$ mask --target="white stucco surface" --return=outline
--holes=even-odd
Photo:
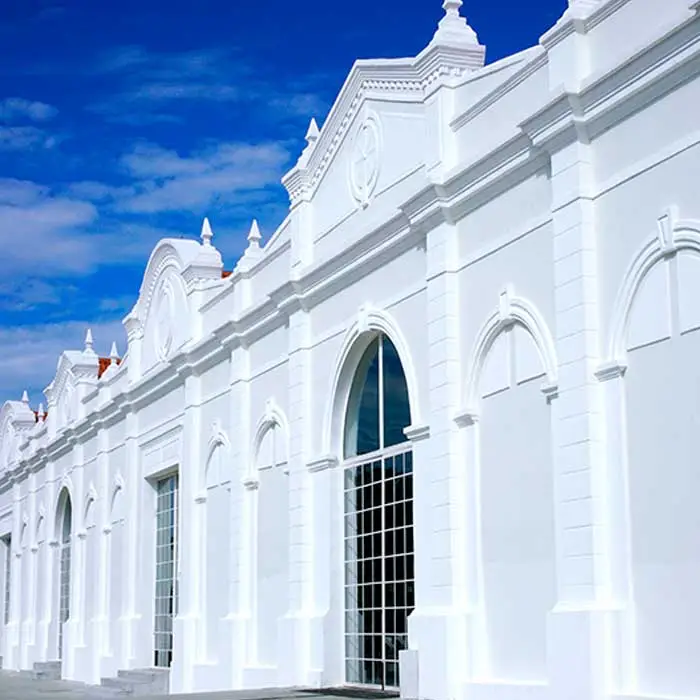
[[[253,223],[247,251],[228,275],[207,221],[200,239],[160,241],[146,266],[137,304],[124,321],[129,341],[124,357],[98,358],[91,346],[62,353],[42,410],[25,399],[6,403],[0,414],[0,652],[6,669],[30,669],[35,662],[61,660],[63,678],[87,683],[156,664],[169,667],[172,693],[279,687],[327,687],[358,683],[400,686],[402,697],[438,700],[567,700],[700,698],[700,472],[696,467],[700,418],[700,129],[700,18],[688,0],[576,0],[536,47],[491,65],[459,10],[460,0],[445,0],[445,17],[430,44],[415,58],[356,62],[322,128],[312,122],[299,162],[282,180],[290,195],[289,216],[267,240]]]

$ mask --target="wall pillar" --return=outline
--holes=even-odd
[[[100,427],[97,436],[97,449],[96,460],[97,482],[96,487],[98,495],[97,510],[95,517],[96,533],[92,535],[98,538],[98,545],[90,585],[95,586],[95,614],[89,622],[91,629],[91,645],[92,661],[97,679],[107,675],[107,667],[103,675],[103,658],[111,655],[109,640],[110,631],[109,610],[110,580],[111,571],[109,553],[111,526],[111,504],[112,492],[109,475],[108,433],[104,427]]]
[[[602,404],[600,388],[594,374],[599,362],[599,312],[594,204],[591,195],[593,179],[591,146],[576,140],[551,154],[551,169],[556,326],[555,333],[559,372],[554,441],[556,550],[558,602],[550,616],[548,665],[551,686],[555,697],[566,695],[570,700],[600,698],[606,694],[606,666],[609,662],[607,627],[609,623],[610,596],[606,525],[604,516],[606,494],[602,426]]]
[[[311,383],[309,358],[310,354],[311,330],[310,319],[307,311],[299,310],[291,314],[289,320],[289,389],[288,398],[289,446],[289,526],[290,530],[289,573],[289,604],[288,611],[280,627],[280,642],[278,650],[278,682],[282,685],[308,685],[313,679],[309,679],[309,637],[308,614],[312,602],[310,584],[311,575],[309,477],[306,467],[309,448],[309,427],[313,420],[309,413],[312,404],[310,395]]]
[[[458,259],[457,229],[443,222],[427,234],[427,298],[429,378],[428,402],[423,417],[412,416],[413,426],[405,432],[414,442],[414,520],[416,609],[409,619],[409,639],[411,651],[401,653],[401,689],[404,696],[442,699],[455,696],[457,677],[464,665],[466,612],[464,584],[459,574],[464,552],[455,548],[462,496],[464,464],[458,453],[459,431],[454,419],[459,403],[461,381],[458,299],[459,293],[456,271],[453,266]],[[429,428],[420,424],[428,415],[430,422]]]
[[[153,633],[152,620],[146,618],[139,606],[139,589],[143,579],[139,578],[141,572],[140,559],[143,553],[140,543],[139,531],[143,527],[142,510],[143,484],[140,466],[140,449],[138,443],[138,416],[134,409],[128,409],[126,415],[126,434],[125,438],[126,454],[126,527],[124,566],[123,571],[112,580],[123,587],[125,595],[123,616],[115,622],[120,628],[121,649],[112,649],[118,660],[119,667],[126,669],[151,665],[153,661]]]
[[[232,348],[230,358],[229,420],[231,443],[231,463],[225,466],[231,473],[230,507],[229,515],[231,523],[229,550],[228,613],[221,623],[221,650],[220,663],[227,667],[226,686],[234,688],[242,688],[243,668],[247,660],[246,635],[251,620],[246,588],[246,581],[250,573],[245,566],[245,549],[244,545],[247,529],[244,513],[245,492],[243,482],[247,473],[251,430],[250,425],[250,389],[249,385],[250,367],[248,348],[237,345]]]
[[[39,595],[42,599],[42,615],[38,625],[38,631],[39,660],[50,661],[58,659],[54,633],[54,619],[57,615],[55,606],[54,589],[57,580],[55,536],[54,527],[56,515],[54,507],[57,498],[56,487],[54,478],[55,470],[53,462],[47,462],[45,469],[46,479],[44,489],[44,501],[46,506],[45,523],[45,541],[39,556],[44,556],[43,580],[40,584]]]
[[[177,611],[173,624],[173,660],[171,674],[171,692],[180,693],[192,692],[194,667],[196,658],[197,630],[199,618],[198,611],[198,573],[197,569],[199,538],[196,526],[196,504],[193,496],[197,493],[202,455],[201,406],[201,382],[199,377],[188,373],[184,378],[185,402],[183,424],[182,457],[178,472],[179,477],[177,561],[175,565],[178,596]]]
[[[19,484],[12,485],[13,516],[11,554],[11,579],[10,583],[11,593],[9,622],[6,628],[6,648],[4,658],[4,664],[7,669],[19,670],[21,661],[20,654],[20,623],[21,619],[23,582],[22,577],[21,538],[21,493]]]

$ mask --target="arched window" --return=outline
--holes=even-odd
[[[345,649],[347,682],[394,688],[399,686],[398,667],[399,650],[407,648],[407,619],[414,606],[413,518],[412,447],[403,432],[411,423],[408,389],[402,365],[395,347],[388,337],[379,333],[370,343],[359,362],[351,390],[345,420],[344,443],[345,539],[345,588],[346,612]]]
[[[59,500],[60,505],[60,551],[59,574],[59,614],[58,637],[58,656],[62,658],[63,649],[64,627],[70,616],[71,563],[72,508],[70,496],[65,489]]]

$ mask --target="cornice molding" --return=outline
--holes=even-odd
[[[582,82],[577,92],[571,92],[561,88],[550,101],[519,125],[520,130],[528,136],[534,146],[551,152],[580,137],[589,140],[644,108],[649,102],[674,89],[681,83],[700,73],[700,16],[696,14],[679,25],[675,25],[655,41],[641,47],[633,54],[604,72],[589,77]],[[599,11],[606,9],[604,4]]]

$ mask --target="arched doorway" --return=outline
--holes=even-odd
[[[59,528],[59,580],[58,633],[58,658],[63,659],[63,650],[64,628],[70,616],[71,570],[72,509],[71,499],[68,491],[64,489],[59,500],[58,520]]]
[[[407,648],[407,619],[414,606],[414,562],[412,456],[411,446],[403,432],[411,423],[408,389],[403,369],[396,349],[387,336],[378,333],[370,343],[359,362],[351,388],[345,419],[344,442],[344,485],[345,635],[346,683],[390,688],[399,687],[399,650]]]

